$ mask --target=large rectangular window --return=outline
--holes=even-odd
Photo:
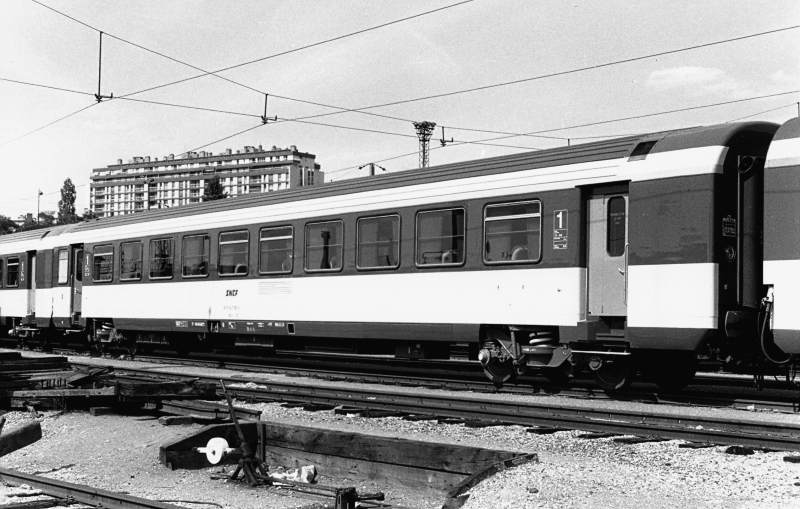
[[[10,257],[7,259],[6,274],[6,287],[19,287],[19,257]]]
[[[126,281],[133,280],[140,280],[142,276],[142,265],[143,259],[142,246],[142,242],[129,242],[120,244],[120,280]]]
[[[356,265],[358,269],[371,269],[394,268],[399,267],[400,233],[400,217],[396,215],[360,218],[357,223],[357,256]]]
[[[249,252],[249,231],[239,231],[235,232],[221,233],[219,239],[219,275],[235,275],[242,276],[248,274]]]
[[[420,266],[451,266],[463,264],[465,259],[465,209],[448,209],[435,211],[421,212],[417,214],[416,264]]]
[[[306,272],[337,271],[342,269],[343,243],[343,221],[330,221],[319,223],[310,223],[306,225],[305,246],[306,244],[305,267]]]
[[[503,264],[532,263],[540,260],[541,248],[541,204],[538,200],[486,206],[484,220],[484,262],[488,264]]]
[[[69,254],[67,249],[62,249],[58,251],[58,273],[57,280],[58,284],[64,284],[68,283],[69,279]]]
[[[98,282],[110,282],[113,278],[113,265],[114,249],[112,245],[106,245],[102,246],[95,246],[93,249],[93,281]]]
[[[187,236],[183,238],[182,251],[182,275],[185,277],[206,277],[208,273],[210,245],[210,238],[206,235],[196,235],[194,236]]]
[[[173,278],[173,239],[157,239],[150,241],[149,260],[150,260],[149,269],[149,275],[150,279]]]
[[[288,227],[265,228],[260,231],[259,252],[259,274],[268,274],[291,273],[293,269],[293,227],[287,226]]]

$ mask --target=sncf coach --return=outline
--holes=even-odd
[[[800,350],[800,123],[794,118],[781,126],[758,121],[671,131],[481,160],[97,220],[0,237],[0,324],[13,337],[50,339],[78,335],[95,345],[144,348],[167,344],[181,352],[211,347],[333,350],[414,358],[477,359],[493,382],[503,384],[530,368],[554,380],[568,380],[576,369],[589,369],[602,387],[611,391],[627,385],[638,372],[665,387],[681,387],[694,377],[698,355],[746,364],[791,363]]]

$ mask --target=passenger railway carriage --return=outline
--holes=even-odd
[[[358,353],[391,353],[401,358],[477,358],[492,381],[503,384],[530,367],[555,380],[567,380],[575,368],[588,367],[604,389],[616,389],[628,384],[637,370],[664,386],[678,387],[692,379],[698,352],[757,364],[765,358],[784,363],[800,352],[800,150],[797,118],[782,125],[754,122],[687,129],[468,162],[263,195],[257,195],[105,219],[0,237],[0,321],[14,337],[80,334],[96,345],[118,344],[132,348],[167,343],[182,351],[214,345],[249,347],[346,350]]]

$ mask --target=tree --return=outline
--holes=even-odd
[[[67,178],[64,182],[61,192],[61,199],[58,203],[58,214],[57,218],[59,224],[68,224],[76,222],[79,220],[75,210],[76,191],[75,187],[70,178]]]
[[[85,208],[83,213],[79,218],[80,221],[88,221],[96,218],[97,216],[91,209],[87,208]]]
[[[56,211],[41,211],[39,214],[39,227],[53,227],[56,223]]]
[[[203,200],[208,201],[216,200],[226,198],[227,194],[224,189],[221,182],[220,177],[216,176],[205,182]]]
[[[19,225],[9,217],[0,214],[0,235],[15,232],[19,227]]]
[[[27,231],[53,227],[56,223],[56,211],[41,211],[38,217],[38,221],[27,221],[23,224],[19,225],[18,231]]]

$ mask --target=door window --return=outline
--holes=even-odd
[[[626,239],[626,206],[624,197],[612,197],[608,202],[607,211],[607,252],[610,257],[618,257],[623,255],[625,251]]]

